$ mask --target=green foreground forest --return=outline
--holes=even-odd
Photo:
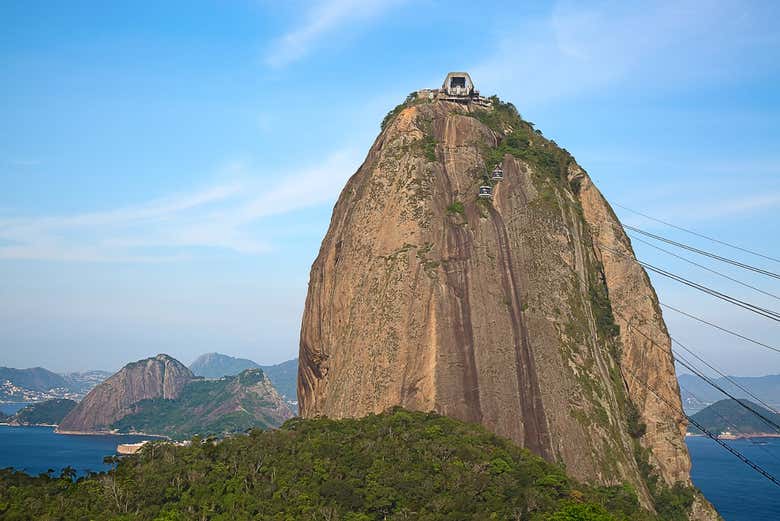
[[[138,455],[122,458],[112,471],[74,480],[71,469],[34,477],[8,469],[0,471],[0,518],[7,521],[24,519],[123,520],[341,520],[352,521],[389,520],[577,520],[590,521],[671,519],[666,514],[657,518],[640,509],[634,492],[626,487],[587,487],[568,478],[562,470],[480,427],[440,416],[398,410],[357,420],[290,420],[279,430],[267,431],[255,430],[220,441],[195,438],[190,446],[178,446],[165,442],[148,443]]]

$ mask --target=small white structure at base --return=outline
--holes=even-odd
[[[149,440],[145,440],[140,442],[131,444],[119,444],[117,447],[117,453],[121,455],[129,455],[136,454]]]

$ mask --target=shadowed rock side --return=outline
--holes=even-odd
[[[634,442],[628,428],[629,398],[634,400],[649,429],[642,441],[655,452],[654,460],[665,482],[688,481],[689,462],[679,423],[623,375],[624,367],[640,373],[672,395],[678,390],[669,355],[669,343],[650,283],[635,260],[606,257],[591,238],[592,232],[605,241],[611,232],[633,256],[625,235],[603,199],[568,155],[525,125],[536,158],[563,157],[572,164],[555,178],[533,160],[500,153],[505,179],[494,186],[492,202],[476,199],[488,158],[514,129],[498,126],[466,104],[435,101],[408,103],[380,134],[358,172],[349,180],[334,209],[330,226],[312,268],[301,334],[298,394],[302,416],[358,417],[397,405],[423,411],[432,410],[464,420],[477,422],[551,460],[562,462],[572,476],[605,484],[631,483],[645,506],[651,506],[650,494],[634,456]],[[619,295],[617,310],[624,316],[660,327],[661,349],[646,347],[631,331],[618,335],[611,322],[608,293]]]
[[[603,264],[606,282],[615,319],[620,328],[622,355],[620,359],[621,371],[631,400],[637,405],[647,430],[640,442],[643,446],[652,449],[648,456],[668,485],[678,481],[690,483],[689,475],[691,464],[684,438],[688,422],[683,414],[678,381],[669,375],[674,375],[674,363],[671,351],[671,341],[663,319],[656,294],[644,269],[637,263],[628,237],[611,208],[587,175],[579,166],[572,165],[569,177],[580,187],[579,196],[584,217],[591,229],[596,254]],[[711,507],[698,495],[692,513],[691,519],[711,519]],[[674,404],[675,410],[670,409],[669,404]],[[648,384],[652,385],[652,391],[648,391]]]
[[[59,425],[57,432],[98,432],[110,430],[112,424],[133,411],[132,405],[142,400],[159,398],[174,399],[178,397],[181,391],[194,377],[188,368],[176,360],[161,353],[155,357],[131,363],[96,387],[67,415]]]

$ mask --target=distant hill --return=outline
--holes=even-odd
[[[175,399],[186,385],[195,378],[188,368],[175,359],[165,354],[160,355],[128,364],[118,372],[94,388],[60,424],[57,430],[80,432],[97,432],[110,431],[112,424],[134,411],[133,406],[140,401],[159,398],[168,399]]]
[[[6,381],[10,382],[16,386],[33,391],[46,391],[57,388],[66,388],[68,384],[64,377],[58,374],[43,368],[39,367],[24,369],[18,369],[6,367],[0,367],[0,383]]]
[[[728,432],[738,436],[743,436],[767,434],[780,434],[776,430],[761,419],[731,399],[725,399],[716,402],[695,414],[691,417],[709,431],[719,435]],[[773,422],[780,424],[780,415],[748,400],[739,400],[759,412]],[[695,433],[701,432],[696,428],[689,425],[689,431]]]
[[[678,378],[681,389],[681,396],[685,410],[690,413],[700,410],[724,398],[723,394],[696,376],[688,374],[681,374]],[[748,390],[768,404],[780,408],[780,375],[768,375],[757,377],[741,377],[737,376],[729,377]],[[736,397],[744,399],[754,399],[724,378],[717,378],[713,380]]]
[[[251,369],[260,368],[261,366],[252,360],[239,358],[214,352],[202,355],[195,360],[189,367],[194,375],[209,378],[220,378],[224,376],[233,376],[238,374],[247,369]]]
[[[85,395],[96,385],[108,377],[110,373],[102,371],[91,371],[79,373],[59,374],[40,367],[21,369],[0,367],[0,401],[35,402],[58,398],[63,398],[79,400]]]
[[[20,410],[15,414],[5,420],[11,424],[24,425],[58,425],[70,411],[77,406],[77,402],[67,399],[53,399],[42,402],[30,404]]]
[[[278,391],[297,415],[297,380],[298,362],[297,358],[273,365],[260,365],[251,360],[234,357],[219,353],[209,353],[200,356],[190,365],[190,369],[194,375],[209,378],[217,378],[236,375],[247,369],[260,368],[266,374],[277,391]]]
[[[134,412],[114,423],[111,427],[121,432],[141,432],[165,435],[176,439],[189,438],[196,434],[210,434],[219,435],[244,431],[253,427],[267,428],[278,426],[294,415],[261,369],[248,369],[236,376],[229,376],[216,380],[195,380],[186,385],[176,400],[162,399],[145,400],[133,405]]]
[[[260,368],[249,369],[237,375],[208,380],[195,376],[187,367],[168,355],[161,355],[131,363],[93,389],[59,424],[57,432],[142,432],[178,438],[188,438],[195,434],[221,434],[246,430],[251,427],[276,427],[294,415]]]
[[[266,366],[260,366],[268,376],[276,388],[288,402],[297,403],[297,386],[298,364],[298,358],[274,365]]]

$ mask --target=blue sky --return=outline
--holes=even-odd
[[[477,6],[472,2],[381,0],[326,0],[319,2],[257,2],[2,2],[0,15],[0,364],[21,367],[41,365],[60,371],[93,368],[115,369],[132,360],[165,351],[187,363],[203,352],[219,351],[272,364],[295,356],[309,270],[342,185],[362,161],[386,112],[416,88],[437,87],[448,70],[469,70],[482,94],[496,93],[573,154],[612,201],[779,257],[780,175],[780,11],[774,2],[502,2]],[[667,312],[671,333],[733,374],[780,373],[780,355],[739,342]],[[779,326],[655,277],[661,299],[777,346]],[[756,294],[637,243],[642,258],[777,310],[778,299]],[[626,222],[712,248],[707,244],[615,208]],[[727,270],[731,274],[780,295],[778,281]]]

